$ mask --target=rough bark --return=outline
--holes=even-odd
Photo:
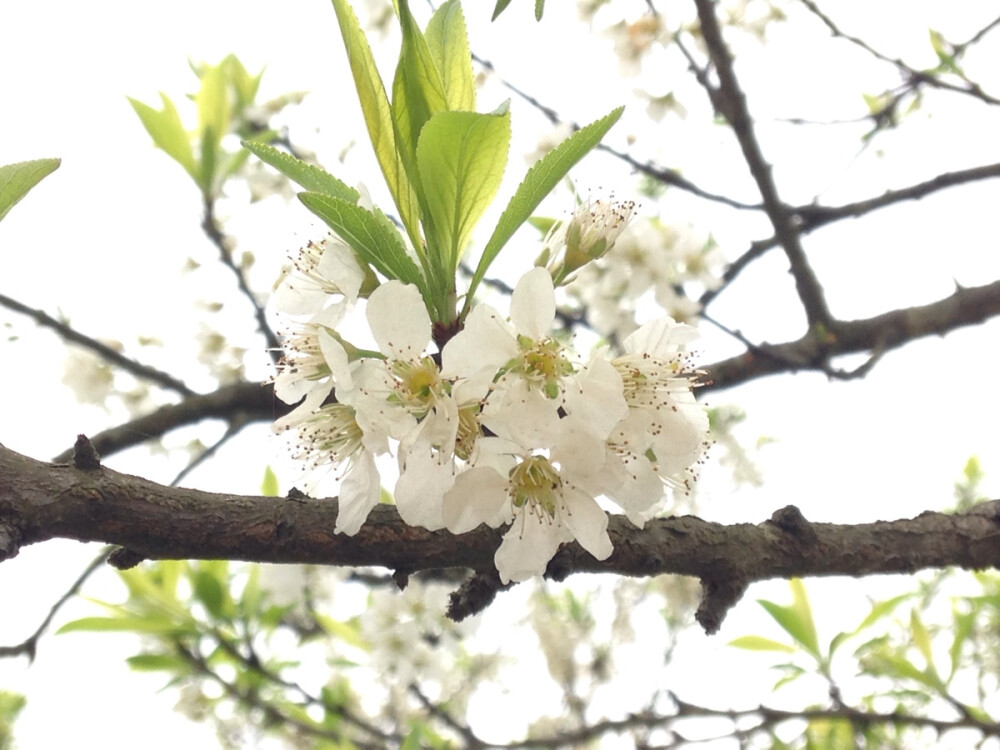
[[[117,559],[221,559],[348,566],[382,566],[395,571],[401,583],[408,574],[423,570],[460,567],[488,573],[503,532],[483,527],[462,535],[405,526],[392,506],[377,506],[360,532],[352,537],[334,534],[337,500],[327,499],[240,496],[165,486],[93,463],[84,438],[78,446],[76,463],[54,464],[37,461],[0,446],[0,561],[16,555],[21,547],[55,538],[114,543],[129,551]],[[609,528],[615,551],[607,560],[597,561],[575,543],[565,545],[550,563],[547,575],[556,580],[580,572],[641,576],[680,574],[700,578],[705,593],[698,620],[711,632],[752,581],[778,577],[911,573],[919,569],[952,566],[974,569],[1000,566],[1000,501],[991,501],[961,515],[927,512],[915,518],[850,525],[809,522],[791,505],[759,524],[717,524],[690,515],[653,520],[640,531],[621,516],[612,516]],[[453,611],[459,618],[470,612]]]

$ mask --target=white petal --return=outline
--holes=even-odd
[[[612,491],[606,490],[606,495],[632,516],[632,514],[649,510],[663,499],[664,491],[663,482],[645,456],[629,456],[627,461],[616,455],[606,464],[606,473],[620,480],[619,486]]]
[[[518,333],[536,341],[546,338],[550,335],[555,316],[555,298],[551,276],[546,268],[535,267],[521,278],[511,297],[510,317]]]
[[[289,413],[275,421],[272,426],[273,432],[279,432],[302,421],[320,407],[326,399],[332,388],[332,382],[327,380],[308,392],[304,401]],[[277,381],[276,383],[276,394],[277,392]]]
[[[345,297],[353,301],[356,299],[365,275],[357,260],[353,250],[344,242],[336,238],[330,237],[324,243],[325,248],[318,265],[318,271],[323,278],[331,282],[339,288]]]
[[[339,391],[353,389],[353,381],[348,356],[342,344],[330,335],[325,329],[321,329],[318,335],[321,351]]]
[[[549,562],[556,552],[562,542],[571,540],[571,536],[566,528],[545,516],[540,516],[522,511],[516,517],[512,526],[505,535],[502,543],[495,554],[495,563],[503,583],[514,581],[523,581],[533,577],[543,575]]]
[[[550,444],[559,430],[558,409],[560,405],[560,400],[546,398],[539,390],[530,388],[522,378],[512,378],[507,386],[496,390],[492,393],[481,411],[481,420],[493,433],[516,443],[525,449],[531,449]]]
[[[689,325],[676,323],[671,317],[664,317],[645,324],[628,336],[623,343],[623,347],[628,354],[644,353],[657,357],[666,359],[677,353],[678,347],[698,338],[699,334],[698,330]]]
[[[490,467],[473,467],[458,475],[452,488],[444,494],[443,515],[445,524],[450,531],[456,534],[468,532],[483,523],[496,527],[503,522],[503,510],[508,504],[508,480]]]
[[[629,410],[624,396],[621,376],[611,363],[603,359],[595,359],[588,366],[585,371],[575,378],[566,379],[564,387],[565,399],[565,408],[568,413],[579,417],[582,423],[588,425],[603,441],[617,424],[628,415]]]
[[[429,446],[421,444],[407,455],[404,468],[395,487],[395,498],[398,511],[403,521],[410,526],[421,526],[430,530],[436,530],[444,527],[442,508],[444,494],[455,484],[455,471],[452,461],[432,452]]]
[[[328,297],[324,291],[307,281],[290,276],[277,287],[272,296],[271,301],[275,309],[279,312],[290,315],[312,315],[321,309]]]
[[[495,370],[504,365],[519,352],[514,333],[498,312],[488,305],[480,304],[473,308],[467,318],[463,329],[446,344],[442,353],[442,376],[446,378],[463,377],[470,377],[484,368],[491,368]]]
[[[391,280],[379,286],[369,297],[367,311],[369,324],[381,352],[395,359],[414,360],[420,357],[431,339],[431,323],[421,295],[416,286],[404,284],[396,280]]]
[[[593,498],[571,488],[563,487],[563,497],[567,507],[562,519],[579,543],[598,560],[606,559],[614,550],[607,532],[608,517]]]
[[[380,480],[373,457],[368,451],[364,451],[353,460],[350,469],[342,481],[339,497],[339,507],[335,527],[335,532],[353,536],[362,526],[371,510],[380,501]]]

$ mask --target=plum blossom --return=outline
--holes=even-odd
[[[493,381],[484,399],[480,422],[495,434],[528,445],[543,443],[559,428],[560,410],[582,409],[586,403],[595,413],[612,414],[625,412],[619,389],[601,381],[600,372],[587,370],[582,377],[575,377],[578,370],[571,350],[550,336],[555,316],[555,299],[552,279],[547,269],[536,267],[522,277],[511,297],[510,323],[502,319],[497,311],[485,304],[478,305],[470,313],[464,329],[447,344],[442,355],[443,375],[450,378],[467,379],[489,372]]]
[[[689,480],[686,474],[700,459],[705,450],[709,425],[707,414],[694,398],[692,391],[697,375],[685,351],[686,345],[699,334],[696,329],[666,317],[646,324],[627,337],[623,345],[625,353],[610,362],[621,376],[625,401],[628,405],[628,416],[616,426],[607,442],[617,461],[609,460],[605,467],[612,486],[605,493],[627,511],[631,520],[640,525],[646,519],[643,515],[662,494],[662,484],[676,489],[687,488]]]
[[[607,253],[626,229],[635,214],[635,201],[615,201],[611,199],[599,199],[593,200],[589,199],[581,204],[568,221],[555,223],[544,240],[542,258],[550,270],[554,285],[558,286],[566,283],[574,272]]]
[[[422,460],[432,453],[439,466],[449,466],[458,443],[460,452],[468,439],[469,415],[463,416],[463,406],[452,392],[452,384],[443,378],[436,362],[427,352],[431,339],[431,323],[420,292],[415,286],[393,280],[383,284],[370,295],[366,316],[382,357],[362,358],[357,369],[354,388],[338,392],[338,397],[355,408],[358,420],[365,432],[384,434],[398,441],[403,472],[396,493],[397,507],[404,522],[432,529],[441,528],[440,505],[423,499],[425,483],[447,481],[447,475],[426,473],[431,468]],[[478,398],[471,405],[478,410]],[[412,466],[407,462],[412,453]]]
[[[362,286],[366,279],[366,270],[362,268],[350,247],[334,236],[328,236],[318,244],[311,241],[297,252],[290,265],[284,268],[275,288],[274,305],[280,312],[290,315],[315,315],[325,308],[332,307],[342,312],[357,300]]]
[[[701,291],[714,289],[721,283],[722,253],[710,236],[687,225],[665,223],[655,219],[632,222],[623,232],[609,251],[599,260],[579,270],[566,288],[571,295],[579,300],[586,313],[588,322],[601,334],[622,339],[636,329],[635,312],[645,301],[650,294],[666,314],[679,321],[692,321],[701,308],[695,300]]]
[[[567,430],[560,444],[554,445],[547,456],[544,451],[529,451],[501,438],[483,438],[481,458],[477,465],[458,475],[453,486],[444,496],[444,517],[447,528],[454,533],[464,533],[484,522],[494,528],[511,524],[494,556],[502,582],[522,581],[545,572],[547,565],[562,543],[576,540],[597,559],[605,559],[612,553],[612,544],[607,533],[608,517],[594,499],[601,489],[592,484],[592,471],[580,471],[583,455],[592,455],[594,446],[588,440],[586,431]]]
[[[460,330],[436,353],[428,311],[418,287],[388,279],[369,294],[365,314],[378,351],[351,346],[337,331],[348,309],[358,301],[365,275],[349,251],[336,244],[322,251],[310,245],[285,280],[287,307],[306,317],[285,336],[286,352],[274,382],[279,398],[299,406],[276,422],[275,429],[293,434],[292,453],[310,471],[310,489],[329,475],[339,480],[340,508],[335,531],[356,534],[382,495],[376,457],[394,452],[400,468],[394,494],[400,516],[406,524],[463,533],[483,524],[506,529],[494,561],[504,583],[541,575],[562,544],[575,541],[600,560],[612,553],[607,514],[599,502],[614,501],[639,526],[658,511],[667,488],[685,489],[704,450],[709,420],[691,393],[697,377],[685,349],[698,332],[667,317],[639,327],[623,340],[621,356],[613,358],[598,350],[587,362],[551,333],[557,309],[552,270],[537,266],[523,276],[512,293],[508,319],[486,304],[474,306]],[[633,210],[632,204],[591,203],[559,230],[559,252],[550,260],[555,274],[565,277],[616,247]]]

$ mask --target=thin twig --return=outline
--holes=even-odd
[[[258,301],[249,286],[242,270],[234,261],[229,248],[229,243],[220,226],[214,212],[215,203],[213,198],[206,195],[203,202],[203,208],[204,212],[202,224],[203,231],[219,252],[220,261],[235,275],[239,290],[250,303],[253,309],[259,332],[264,336],[269,354],[273,362],[277,364],[281,357],[282,348],[278,337],[271,327],[267,320],[264,308]]]
[[[682,176],[678,171],[642,162],[627,154],[604,144],[599,144],[595,149],[604,152],[624,162],[639,172],[663,183],[673,186],[702,198],[743,210],[759,210],[763,207],[759,204],[747,204],[720,194],[710,192],[701,188]],[[556,110],[544,104],[535,97],[496,74],[494,66],[491,62],[472,54],[474,60],[495,75],[500,84],[535,108],[554,125],[568,123],[574,131],[581,129],[579,123],[563,119]]]
[[[893,65],[903,74],[907,89],[915,89],[924,84],[939,89],[970,96],[992,105],[1000,105],[1000,99],[985,92],[977,83],[970,81],[963,76],[959,75],[966,85],[958,85],[944,80],[930,72],[918,70],[908,65],[901,58],[894,58],[880,52],[863,40],[844,32],[828,15],[821,11],[813,0],[801,0],[804,6],[826,26],[834,37],[840,38],[860,48],[880,61]],[[956,52],[961,53],[968,46],[976,42],[990,30],[1000,23],[1000,19],[996,19],[985,27],[967,42],[962,45],[955,45]]]
[[[77,331],[67,324],[53,318],[42,311],[32,308],[4,295],[0,295],[0,305],[31,318],[40,325],[54,331],[67,342],[76,344],[95,354],[109,364],[114,365],[142,379],[149,381],[185,396],[192,396],[196,393],[181,381],[162,371],[131,359],[105,344]]]
[[[113,548],[112,546],[105,546],[102,550],[88,565],[81,573],[71,586],[52,606],[49,612],[37,629],[23,642],[14,646],[0,647],[0,658],[23,655],[27,656],[31,663],[34,659],[36,654],[38,641],[48,628],[56,614],[72,597],[76,595],[89,577],[106,562]]]
[[[215,442],[203,450],[184,467],[174,478],[171,482],[171,486],[177,486],[185,477],[211,457],[226,443],[235,436],[252,421],[246,414],[237,414],[228,424],[225,433]]]
[[[1000,177],[1000,163],[995,163],[939,174],[927,180],[902,188],[887,190],[883,193],[866,199],[836,206],[809,205],[793,208],[792,212],[799,222],[799,232],[804,235],[828,224],[844,219],[861,217],[882,208],[906,201],[921,199],[946,188]],[[721,286],[705,292],[698,301],[703,308],[716,297],[750,264],[769,250],[779,245],[776,235],[766,239],[754,241],[749,248],[726,268]]]

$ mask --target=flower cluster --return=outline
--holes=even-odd
[[[508,527],[494,559],[503,582],[520,581],[542,573],[562,543],[575,540],[599,560],[613,552],[602,502],[614,502],[639,526],[660,509],[666,488],[683,490],[704,450],[709,420],[692,395],[696,374],[684,349],[697,332],[666,317],[643,326],[624,339],[621,357],[602,351],[585,360],[553,333],[557,305],[551,271],[537,266],[523,276],[512,293],[508,317],[486,304],[473,305],[461,329],[438,350],[424,301],[416,287],[389,279],[368,293],[364,273],[345,244],[329,241],[306,248],[282,280],[278,302],[301,318],[286,336],[286,353],[275,382],[276,394],[288,403],[302,403],[276,423],[276,429],[293,431],[293,452],[313,469],[327,468],[341,481],[336,531],[354,535],[382,495],[378,462],[389,456],[399,466],[393,494],[401,518],[408,524],[463,533],[479,526]],[[337,330],[348,309],[362,306],[377,350],[352,346]]]
[[[643,307],[646,296],[651,296],[658,307],[675,320],[685,322],[693,319],[699,311],[699,306],[688,294],[717,288],[721,282],[721,269],[724,263],[723,255],[711,237],[695,230],[692,226],[667,224],[655,219],[645,219],[628,225],[603,257],[581,269],[566,288],[569,294],[578,299],[586,314],[588,323],[602,335],[619,340],[636,330],[635,314],[637,309]]]

